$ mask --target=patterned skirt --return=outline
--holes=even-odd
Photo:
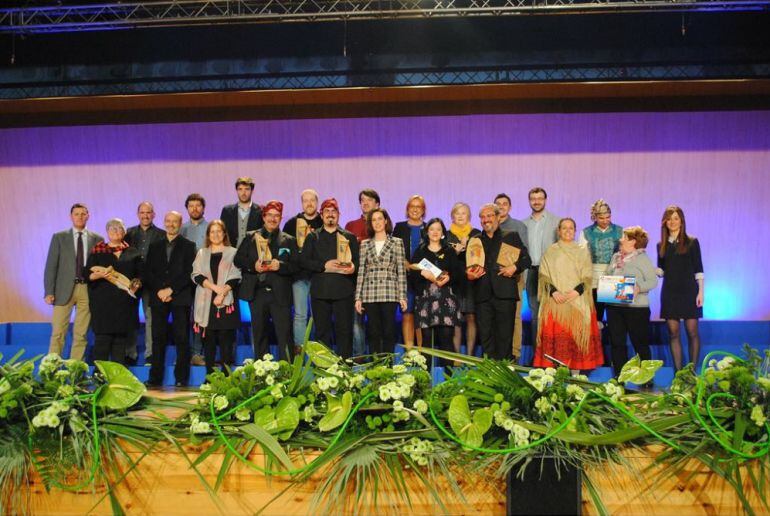
[[[541,319],[538,323],[540,327],[540,341],[536,348],[533,363],[534,367],[555,367],[559,366],[544,356],[546,354],[566,364],[571,370],[590,370],[603,365],[604,361],[601,337],[596,319],[595,313],[592,309],[590,338],[588,348],[585,353],[581,352],[569,330],[557,323],[554,317],[549,314],[545,319]]]
[[[416,299],[415,306],[415,315],[416,323],[419,328],[427,328],[437,326],[459,326],[462,322],[462,314],[458,297],[453,293],[451,288],[448,287],[440,288],[431,282],[429,287],[422,292]]]

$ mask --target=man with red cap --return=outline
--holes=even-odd
[[[234,259],[234,264],[241,269],[243,277],[239,292],[239,298],[249,302],[255,357],[260,359],[268,352],[267,337],[269,333],[269,322],[271,318],[275,329],[280,358],[289,358],[292,352],[291,321],[292,291],[292,277],[298,270],[298,248],[294,237],[280,231],[283,205],[280,201],[271,200],[262,208],[263,227],[255,231],[248,232],[239,247]]]
[[[321,205],[321,212],[323,227],[312,232],[306,239],[300,259],[302,267],[311,272],[311,304],[315,327],[316,339],[331,347],[333,329],[338,352],[342,357],[349,358],[352,354],[353,321],[354,295],[356,283],[355,273],[359,262],[359,244],[355,235],[339,227],[339,205],[335,198],[325,199]],[[340,261],[338,253],[338,237],[347,242],[351,258],[350,263]]]

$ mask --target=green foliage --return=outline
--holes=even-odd
[[[106,384],[100,391],[99,395],[96,402],[97,406],[107,408],[114,410],[124,410],[136,404],[146,392],[146,387],[124,366],[117,363],[96,360],[95,365],[104,377]]]
[[[469,446],[478,447],[482,445],[484,434],[488,431],[492,424],[492,414],[489,409],[481,408],[476,410],[471,414],[466,396],[461,395],[457,395],[451,401],[448,412],[448,419],[451,427],[463,443],[465,443]]]
[[[622,383],[633,383],[639,385],[645,384],[653,379],[655,373],[663,364],[663,360],[641,360],[640,356],[635,354],[622,368],[618,380]]]
[[[328,432],[340,426],[346,419],[350,413],[352,406],[352,393],[346,392],[339,397],[333,396],[327,394],[327,412],[318,422],[318,429],[322,432]]]

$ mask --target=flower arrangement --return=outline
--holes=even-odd
[[[188,461],[196,469],[217,450],[225,455],[211,493],[215,493],[236,461],[267,475],[288,477],[294,486],[321,472],[323,480],[313,502],[316,511],[360,510],[377,503],[376,492],[385,488],[409,500],[404,470],[413,469],[439,508],[448,497],[463,493],[436,492],[433,480],[439,474],[456,486],[455,472],[471,469],[489,474],[523,474],[524,468],[545,455],[556,458],[557,465],[586,466],[608,460],[619,462],[623,446],[664,445],[658,460],[671,475],[686,461],[695,460],[725,478],[735,489],[749,514],[755,511],[744,492],[745,467],[770,467],[770,358],[747,348],[744,359],[730,354],[709,355],[698,374],[691,365],[678,373],[669,393],[636,392],[627,385],[647,383],[661,363],[631,359],[617,380],[597,384],[564,368],[533,369],[435,350],[407,350],[403,355],[379,354],[363,365],[339,357],[321,343],[307,342],[303,353],[290,361],[277,361],[269,355],[211,374],[191,399],[161,400],[147,396],[142,385],[123,366],[99,361],[93,374],[83,362],[44,356],[35,377],[33,362],[13,358],[0,365],[0,457],[16,459],[0,462],[3,512],[18,512],[24,507],[20,496],[34,468],[50,487],[75,488],[101,483],[109,487],[107,496],[115,497],[113,486],[125,476],[116,464],[125,463],[125,445],[149,453],[163,440],[184,454],[183,442],[206,443],[205,451]],[[450,370],[444,383],[432,386],[425,354],[465,363]],[[766,511],[767,474],[750,475]],[[585,481],[599,511],[605,511],[589,477]],[[260,448],[268,460],[254,463],[249,454]],[[168,407],[184,410],[173,418],[163,414]]]

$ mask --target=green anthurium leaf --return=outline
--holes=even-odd
[[[345,421],[351,411],[352,403],[352,396],[351,392],[347,391],[341,397],[337,397],[327,394],[327,413],[318,421],[318,427],[320,431],[325,432],[335,429]]]
[[[266,431],[271,432],[277,428],[276,417],[275,415],[276,409],[270,406],[264,406],[254,412],[254,423],[266,430]]]
[[[283,435],[288,432],[289,437],[299,424],[300,417],[299,412],[299,403],[297,399],[292,397],[286,397],[279,402],[275,409],[275,417],[277,429],[282,432],[281,438],[284,439]]]
[[[474,424],[477,426],[482,435],[488,431],[492,425],[493,418],[492,411],[488,409],[479,409],[474,412],[473,417]]]
[[[100,361],[96,360],[95,365],[99,370],[106,380],[106,384],[102,389],[96,402],[97,406],[103,407],[116,410],[124,410],[134,405],[139,401],[146,391],[145,385],[136,378],[127,368],[120,364],[107,361]]]
[[[472,447],[480,447],[483,443],[483,436],[488,431],[492,424],[492,412],[488,409],[477,409],[472,417],[468,404],[467,398],[463,395],[457,395],[451,400],[448,412],[448,418],[451,427],[460,440],[466,445]]]
[[[622,368],[618,380],[624,383],[633,383],[639,385],[646,383],[653,379],[655,373],[663,364],[663,360],[641,360],[638,354],[636,355],[626,363]]]
[[[308,341],[304,346],[304,350],[314,364],[322,369],[326,369],[335,364],[339,363],[340,359],[333,351],[320,342]]]
[[[451,428],[458,436],[468,425],[472,423],[470,410],[468,405],[467,398],[463,395],[455,395],[451,401],[448,411],[448,418]]]

